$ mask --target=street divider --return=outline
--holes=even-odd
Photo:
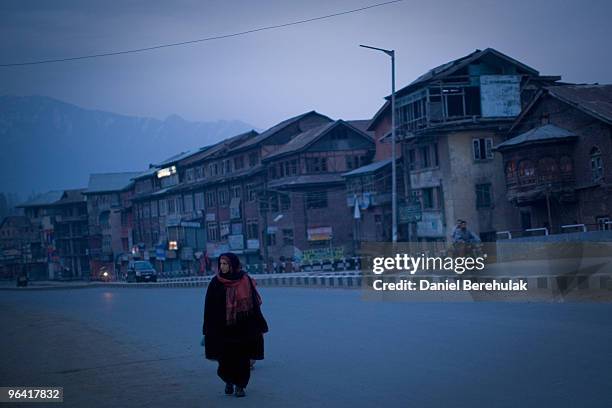
[[[385,276],[385,282],[399,282],[403,280],[415,281],[424,279],[436,283],[461,279],[469,279],[473,282],[484,283],[490,282],[494,279],[500,282],[521,279],[527,282],[529,290],[583,290],[587,289],[612,290],[612,277],[608,274],[557,276],[541,275],[521,277],[517,276],[493,276],[489,275],[462,277],[456,275],[432,275],[426,276],[404,275],[403,274]],[[282,274],[263,274],[251,275],[260,287],[300,287],[353,289],[372,288],[373,283],[382,276],[371,274],[365,275],[358,271],[348,271],[346,272],[292,273]],[[81,284],[61,285],[43,285],[37,286],[35,282],[30,286],[17,288],[13,286],[0,287],[0,290],[47,290],[87,288],[97,287],[130,288],[175,288],[206,287],[213,276],[192,276],[190,277],[164,278],[154,282],[129,283],[125,282],[85,282]]]

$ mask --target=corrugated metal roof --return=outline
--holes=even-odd
[[[347,123],[363,132],[368,134],[373,137],[373,132],[368,131],[369,123],[370,125],[370,121],[371,120],[368,119],[364,120],[347,120],[346,123]]]
[[[286,177],[282,179],[275,180],[268,182],[268,187],[271,188],[280,188],[278,187],[288,188],[296,186],[301,186],[317,184],[336,183],[344,182],[344,180],[340,174],[334,173],[327,173],[325,174],[316,174],[302,175],[290,177]]]
[[[574,85],[554,86],[546,88],[551,95],[565,102],[576,106],[585,112],[602,120],[608,123],[612,123],[612,85],[602,85],[594,84],[592,85]]]
[[[133,178],[135,179],[139,179],[148,177],[154,175],[159,169],[159,167],[154,167],[151,167],[147,170],[141,173],[137,174],[138,175]]]
[[[307,147],[322,137],[336,126],[345,126],[366,138],[372,141],[372,138],[369,133],[360,129],[349,122],[342,120],[337,120],[337,121],[324,124],[301,133],[273,153],[265,157],[266,161],[270,159],[278,157],[287,154],[300,151]]]
[[[299,134],[292,139],[281,147],[276,151],[265,158],[266,160],[271,158],[292,152],[298,151],[317,139],[320,136],[337,124],[339,122],[331,122],[326,124],[313,128]]]
[[[286,127],[305,117],[309,115],[318,115],[322,117],[327,117],[313,110],[312,111],[304,113],[294,117],[287,119],[268,129],[257,136],[233,148],[237,150],[242,149],[256,145],[256,144],[264,141],[268,138],[272,136]],[[332,120],[328,118],[330,121]]]
[[[195,150],[194,150],[182,152],[174,155],[168,158],[157,164],[154,165],[157,167],[163,167],[177,162],[192,155],[196,154],[201,151],[199,149]]]
[[[32,199],[25,202],[17,206],[19,207],[24,207],[41,206],[50,205],[56,202],[62,198],[64,191],[50,191],[45,193],[44,193],[37,196]]]
[[[528,143],[552,141],[562,139],[569,139],[577,137],[575,134],[565,129],[549,124],[532,129],[508,140],[500,144],[495,147],[496,150],[501,150]]]
[[[510,63],[520,67],[520,68],[533,74],[538,75],[538,71],[492,48],[487,48],[483,51],[478,49],[467,55],[440,65],[428,71],[424,74],[420,76],[410,84],[396,91],[396,96],[407,93],[419,87],[428,82],[442,78],[451,74],[463,67],[485,56],[490,54],[500,58],[504,59]]]
[[[86,189],[85,194],[100,193],[105,192],[120,191],[128,187],[134,182],[131,180],[143,174],[139,172],[119,172],[117,173],[103,173],[91,174],[89,178],[88,188]]]
[[[53,205],[60,205],[76,203],[81,202],[86,202],[86,197],[83,193],[87,190],[84,188],[80,189],[75,189],[65,190],[60,200],[56,201]]]
[[[181,166],[187,166],[204,159],[213,157],[234,147],[239,144],[256,137],[260,134],[256,131],[251,129],[251,131],[239,134],[223,140],[213,145],[209,146],[205,149],[202,149],[198,152],[190,157],[184,158],[181,162]]]
[[[384,159],[386,160],[377,161],[367,165],[358,168],[349,172],[343,174],[344,177],[348,177],[353,176],[362,175],[374,172],[386,166],[391,164],[392,159]]]

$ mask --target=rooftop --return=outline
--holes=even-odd
[[[128,187],[134,182],[131,180],[143,174],[140,172],[120,172],[118,173],[103,173],[91,174],[89,178],[88,188],[86,189],[85,194],[121,191]]]
[[[530,130],[506,141],[496,146],[494,150],[502,150],[523,145],[534,143],[554,141],[576,138],[578,136],[565,129],[549,124],[548,124]]]
[[[390,166],[392,159],[384,159],[386,160],[377,161],[367,165],[358,168],[349,172],[343,174],[344,177],[363,175],[375,172],[385,167],[386,166]]]
[[[605,85],[594,84],[590,85],[575,85],[553,86],[545,88],[552,96],[557,98],[584,111],[588,114],[608,123],[612,123],[612,85]]]
[[[255,137],[235,147],[235,149],[242,149],[250,147],[264,141],[268,138],[272,136],[286,127],[296,122],[309,115],[318,115],[327,118],[327,117],[313,110],[308,112],[307,112],[285,120],[268,129]],[[330,121],[332,120],[328,118]]]

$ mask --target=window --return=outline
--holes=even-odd
[[[535,181],[534,176],[535,178],[535,170],[533,164],[530,160],[524,160],[519,163],[518,171],[520,179],[526,179],[526,181]]]
[[[189,213],[193,211],[193,196],[190,194],[184,196],[184,208],[186,213]]]
[[[431,167],[431,165],[429,153],[429,146],[423,146],[419,148],[421,168],[427,168]]]
[[[273,212],[278,212],[279,210],[279,195],[275,193],[271,193],[270,196],[270,210]]]
[[[258,164],[259,159],[258,157],[258,153],[256,152],[254,152],[249,154],[249,166],[252,167]]]
[[[231,198],[241,198],[241,187],[239,186],[235,186],[231,188]]]
[[[268,232],[266,235],[266,242],[268,246],[275,246],[276,244],[276,234],[273,232]]]
[[[289,161],[289,174],[292,175],[297,175],[297,167],[298,163],[297,159],[292,159],[294,160]]]
[[[276,173],[276,166],[272,165],[272,166],[268,168],[268,175],[269,179],[273,179],[272,180],[277,178]]]
[[[176,214],[176,203],[174,198],[170,198],[166,200],[167,202],[167,208],[168,214]]]
[[[294,242],[293,235],[293,230],[291,229],[284,229],[282,230],[283,240],[283,245],[286,246],[293,246]]]
[[[447,113],[449,117],[458,116],[464,116],[464,108],[463,93],[461,88],[444,88],[443,91],[446,101]]]
[[[602,181],[603,177],[603,166],[601,152],[598,147],[594,147],[590,152],[591,172],[593,181],[596,182]]]
[[[280,207],[281,211],[285,211],[290,209],[291,205],[291,203],[290,198],[288,194],[280,194]]]
[[[408,152],[409,170],[415,170],[416,168],[416,153],[414,149],[410,149]]]
[[[269,207],[270,199],[270,195],[263,191],[262,192],[261,190],[257,196],[259,205],[259,209],[260,213],[264,213],[264,212],[268,211]]]
[[[224,174],[228,174],[231,173],[231,161],[228,159],[227,159],[223,161]]]
[[[111,245],[112,239],[111,235],[103,235],[102,239],[102,243],[103,251],[106,252],[110,252],[111,250]]]
[[[434,188],[424,188],[426,189],[422,189],[422,204],[424,209],[431,209],[435,208],[434,195]]]
[[[219,240],[219,234],[216,222],[208,222],[207,225],[207,235],[208,241],[214,242]]]
[[[473,150],[474,160],[478,161],[483,160],[492,159],[493,155],[492,148],[493,142],[492,138],[481,138],[479,139],[473,139]]]
[[[222,221],[220,224],[220,235],[221,237],[225,237],[230,234],[230,222],[228,221]]]
[[[169,213],[167,211],[166,200],[159,200],[159,215],[161,216],[165,216]]]
[[[158,203],[157,201],[153,201],[152,203],[151,201],[151,216],[153,217],[157,217],[158,215]]]
[[[306,159],[306,170],[308,173],[312,173],[327,172],[327,159],[324,157],[311,157]]]
[[[194,176],[197,181],[203,177],[203,173],[204,167],[200,166],[196,167],[195,166],[194,172]]]
[[[559,166],[561,173],[572,173],[573,169],[573,165],[572,160],[569,156],[562,156],[560,159],[560,164]]]
[[[365,192],[373,192],[374,190],[374,176],[372,175],[362,176],[362,181],[363,185],[362,185],[364,193]]]
[[[247,239],[259,239],[259,234],[258,229],[259,221],[256,219],[251,219],[247,220]]]
[[[516,162],[512,161],[508,161],[506,164],[505,169],[506,177],[507,179],[511,179],[515,177],[516,175]]]
[[[307,193],[306,198],[306,205],[307,209],[327,208],[328,204],[327,198],[327,194],[326,190],[321,192],[311,192]]]
[[[481,184],[476,184],[476,208],[490,208],[492,204],[491,195],[491,183],[485,183]]]
[[[346,163],[346,168],[347,170],[351,170],[359,167],[358,161],[358,157],[354,156],[347,156],[345,157]]]
[[[208,208],[216,206],[216,197],[217,199],[216,191],[210,191],[206,193],[206,207]]]
[[[256,200],[256,193],[255,184],[247,184],[246,187],[246,193],[247,201],[251,202]]]
[[[203,192],[199,192],[194,195],[194,202],[195,210],[199,212],[200,211],[204,209],[204,194]]]
[[[598,229],[601,230],[612,230],[612,223],[609,216],[599,216],[601,217],[597,217],[596,221],[598,225]]]
[[[438,149],[438,145],[439,144],[435,143],[431,146],[433,146],[434,159],[434,163],[433,165],[437,167],[438,165],[439,167],[439,158]]]
[[[190,182],[194,180],[194,169],[192,168],[190,168],[185,171],[185,178],[187,182]]]
[[[557,176],[558,170],[556,162],[553,158],[549,157],[543,157],[538,162],[538,174],[542,180],[551,180]]]
[[[554,159],[550,157],[544,157],[546,158],[541,158],[539,161],[539,171],[543,173],[556,173],[557,171],[557,167],[556,163]]]
[[[219,201],[219,205],[223,207],[226,207],[229,203],[229,191],[226,189],[220,189],[218,193]]]
[[[239,156],[234,158],[234,166],[235,170],[239,170],[243,168],[244,166],[244,158],[243,156]]]

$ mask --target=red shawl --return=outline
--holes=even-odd
[[[255,287],[255,283],[245,272],[241,278],[234,280],[227,279],[221,276],[222,274],[218,272],[217,278],[224,286],[226,289],[226,324],[231,325],[236,323],[237,315],[239,313],[243,313],[247,315],[251,313],[253,309],[253,297],[249,280],[252,282],[253,288],[258,304],[259,305],[263,304],[261,298]]]

